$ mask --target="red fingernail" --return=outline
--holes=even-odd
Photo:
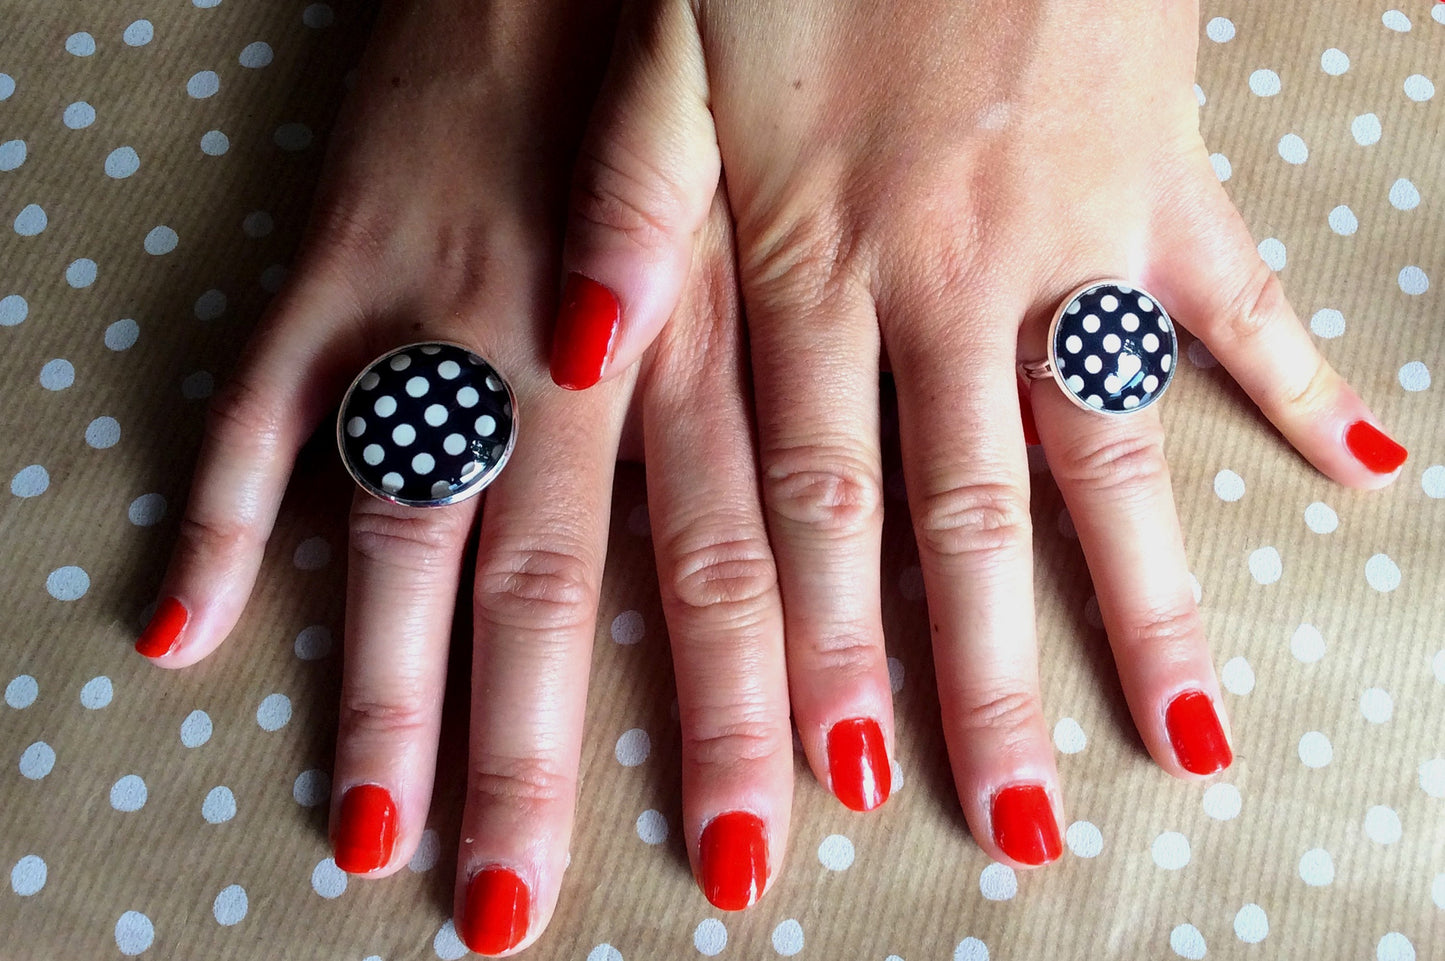
[[[523,940],[527,932],[531,896],[526,885],[513,870],[493,866],[478,872],[469,882],[460,933],[469,950],[486,955],[496,955],[511,949]]]
[[[856,811],[871,811],[887,800],[891,787],[891,770],[881,729],[877,722],[870,718],[856,718],[835,723],[827,734],[827,747],[830,777],[834,793],[845,806]]]
[[[345,872],[358,874],[370,872],[382,867],[390,860],[395,842],[397,814],[395,803],[388,791],[376,784],[360,784],[348,790],[342,800],[334,842],[334,862]]]
[[[1370,423],[1362,420],[1350,425],[1345,434],[1345,445],[1361,463],[1375,473],[1384,474],[1394,473],[1409,457],[1406,449]]]
[[[168,653],[175,645],[189,618],[188,610],[175,597],[166,597],[159,602],[148,624],[136,642],[135,649],[144,656],[154,658]]]
[[[1023,864],[1040,865],[1056,860],[1062,854],[1062,840],[1047,792],[1043,786],[1034,784],[1019,784],[1004,788],[995,795],[992,803],[991,816],[995,842],[1008,857]]]
[[[719,909],[733,911],[743,910],[757,901],[766,885],[767,875],[767,850],[763,820],[751,812],[735,811],[718,815],[705,827],[700,840],[699,862],[704,893],[709,901]]]
[[[1194,690],[1180,694],[1171,701],[1166,709],[1166,727],[1176,756],[1182,766],[1191,773],[1203,775],[1213,774],[1230,766],[1233,756],[1218,716],[1209,697],[1201,691]]]
[[[555,329],[551,361],[551,376],[557,385],[567,389],[580,390],[593,386],[600,380],[603,368],[609,357],[620,324],[620,309],[617,297],[606,287],[577,273],[570,273],[565,284]]]

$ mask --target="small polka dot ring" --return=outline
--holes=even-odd
[[[1023,375],[1031,380],[1052,377],[1072,402],[1085,410],[1108,414],[1127,414],[1146,408],[1158,400],[1171,382],[1178,357],[1178,343],[1172,320],[1160,303],[1145,291],[1121,281],[1105,280],[1084,284],[1067,297],[1056,312],[1048,332],[1048,359],[1020,365]]]
[[[347,471],[364,490],[381,499],[407,507],[438,507],[460,502],[480,492],[500,474],[516,443],[515,398],[509,385],[489,363],[462,346],[441,342],[411,344],[389,352],[368,365],[353,382],[343,400],[337,422],[338,445]]]

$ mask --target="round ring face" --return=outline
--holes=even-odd
[[[1178,342],[1172,321],[1160,303],[1142,290],[1116,281],[1101,281],[1080,288],[1063,303],[1051,326],[1049,349],[1055,379],[1073,402],[1086,409],[1113,414],[1129,413],[1149,406],[1160,397],[1172,379],[1177,360]]]
[[[483,490],[500,472],[515,445],[517,427],[511,388],[490,364],[465,348],[450,343],[421,343],[399,348],[375,360],[355,379],[343,400],[337,423],[338,444],[346,467],[358,484],[376,497],[405,506],[432,507],[459,502]]]

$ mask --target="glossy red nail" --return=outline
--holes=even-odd
[[[173,649],[189,618],[189,613],[179,600],[173,597],[165,597],[158,604],[148,624],[136,642],[135,649],[142,655],[152,658],[161,656]]]
[[[855,718],[836,723],[827,734],[827,746],[830,779],[834,793],[843,804],[854,811],[871,811],[887,800],[891,787],[891,770],[880,725],[872,718]]]
[[[335,864],[348,873],[365,873],[376,870],[390,861],[396,837],[397,819],[396,806],[389,792],[376,784],[360,784],[348,790],[342,800],[333,844]]]
[[[700,841],[699,860],[703,890],[708,900],[719,909],[733,911],[743,910],[757,901],[765,888],[767,877],[767,848],[763,821],[756,815],[742,810],[717,815],[704,829]]]
[[[1034,784],[1019,784],[1004,788],[994,796],[991,809],[991,817],[995,842],[1008,857],[1023,864],[1040,865],[1056,860],[1062,854],[1062,840],[1047,792],[1043,786]]]
[[[1361,420],[1350,425],[1345,434],[1345,445],[1361,463],[1375,473],[1390,474],[1399,468],[1408,457],[1408,450],[1368,422]]]
[[[551,362],[551,377],[557,385],[570,390],[582,390],[597,384],[610,354],[620,323],[620,308],[616,296],[606,287],[577,273],[570,273],[565,284],[555,328]]]
[[[492,866],[476,873],[469,882],[460,933],[469,950],[486,955],[496,955],[511,949],[521,942],[527,933],[530,907],[530,893],[525,883],[513,870]]]
[[[1214,707],[1209,697],[1201,691],[1195,690],[1179,694],[1167,705],[1165,717],[1166,726],[1173,749],[1181,765],[1189,772],[1202,775],[1213,774],[1226,768],[1232,763],[1233,755]]]

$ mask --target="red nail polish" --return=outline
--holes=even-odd
[[[1027,445],[1031,446],[1040,444],[1036,423],[1032,409],[1029,388],[1025,381],[1018,379],[1017,383],[1021,414],[1024,439]]]
[[[1391,474],[1404,463],[1408,456],[1407,450],[1370,423],[1362,420],[1350,425],[1345,434],[1345,445],[1361,463],[1376,474]]]
[[[530,907],[530,893],[526,885],[514,871],[500,867],[490,867],[476,873],[469,882],[466,896],[465,911],[460,928],[461,937],[470,950],[485,955],[497,955],[514,947],[526,937]]]
[[[699,861],[703,890],[708,900],[719,909],[733,911],[743,910],[756,902],[761,895],[767,881],[767,849],[763,821],[756,815],[742,810],[717,815],[704,829],[700,841]]]
[[[388,791],[376,784],[360,784],[348,790],[342,800],[334,840],[334,862],[345,872],[358,874],[373,871],[387,864],[391,857],[396,837],[397,819],[396,805]]]
[[[827,749],[832,789],[840,801],[851,810],[863,812],[875,809],[887,800],[891,787],[891,770],[881,729],[877,722],[870,718],[856,718],[835,723],[827,734]]]
[[[1181,693],[1171,701],[1166,709],[1165,721],[1170,740],[1177,758],[1184,769],[1194,774],[1207,775],[1221,771],[1231,764],[1233,755],[1214,707],[1209,697],[1200,690]]]
[[[1017,784],[1002,789],[992,798],[991,817],[995,842],[1006,855],[1023,864],[1040,865],[1056,860],[1062,854],[1062,840],[1047,792],[1041,784]]]
[[[597,384],[610,354],[620,323],[620,309],[617,297],[606,287],[577,273],[570,273],[565,284],[555,329],[551,361],[551,376],[556,384],[566,389],[581,390]]]
[[[189,618],[188,610],[175,597],[165,597],[158,604],[147,626],[136,642],[135,649],[144,656],[154,658],[168,653],[175,645]]]

